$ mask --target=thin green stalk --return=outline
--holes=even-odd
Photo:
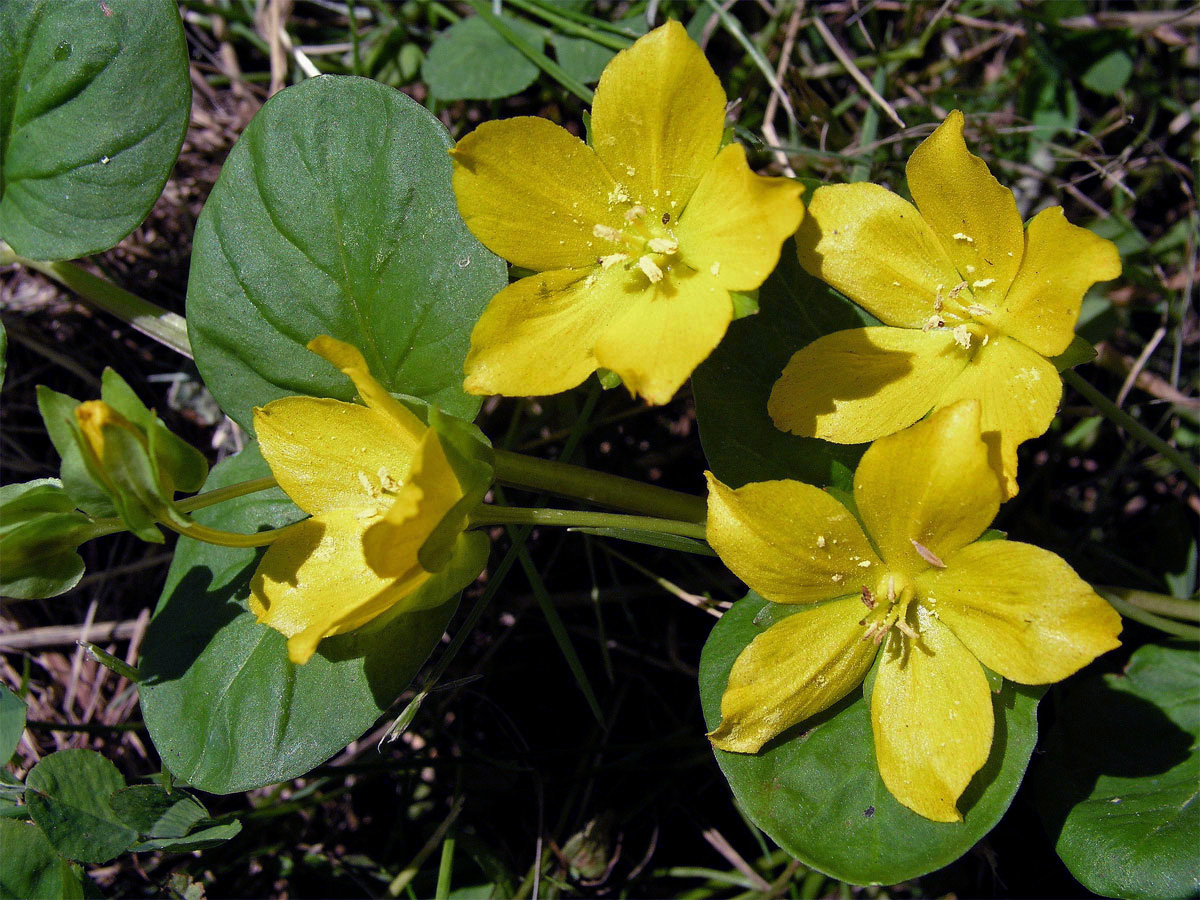
[[[1200,469],[1186,454],[1169,444],[1115,404],[1073,370],[1067,369],[1062,374],[1063,380],[1086,398],[1106,419],[1129,432],[1145,445],[1157,451],[1175,465],[1186,478],[1200,488]]]
[[[615,37],[588,26],[580,24],[554,10],[527,0],[506,0],[508,5],[545,20],[562,33],[586,39],[605,47],[618,51],[625,49],[633,43],[632,39]]]
[[[443,842],[437,882],[435,890],[435,900],[449,900],[451,880],[453,869],[453,859],[455,847],[455,838],[452,833],[447,835]]]
[[[184,526],[164,515],[157,522],[183,536],[215,545],[237,548],[252,548],[266,546],[272,543],[289,530],[292,526],[267,530],[250,534],[244,534],[216,529],[190,521]]]
[[[1171,635],[1195,641],[1200,639],[1200,628],[1160,616],[1156,615],[1126,601],[1115,593],[1109,593],[1100,587],[1099,591],[1105,598],[1122,616],[1157,629]]]
[[[1181,599],[1162,594],[1135,589],[1109,586],[1101,586],[1096,589],[1108,596],[1115,595],[1128,604],[1150,613],[1170,618],[1200,623],[1200,601],[1192,599]]]
[[[562,496],[591,501],[600,505],[658,518],[698,523],[706,520],[707,502],[702,498],[565,463],[538,459],[498,448],[495,452],[495,472],[497,480],[508,485],[529,490],[543,491]]]
[[[470,526],[525,524],[565,527],[610,528],[624,528],[683,536],[699,540],[705,540],[705,526],[701,523],[669,519],[589,511],[520,508],[484,505],[475,509],[469,516]]]
[[[131,327],[183,355],[192,359],[192,352],[188,338],[185,319],[127,291],[108,281],[91,274],[72,262],[30,260],[15,253],[6,243],[0,242],[0,264],[17,263],[52,278],[70,289],[94,306],[128,323]]]
[[[179,511],[187,513],[233,499],[253,493],[277,487],[277,481],[271,476],[264,477],[237,483],[202,493],[177,502],[176,507]]]

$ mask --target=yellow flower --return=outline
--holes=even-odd
[[[977,541],[999,508],[1002,490],[980,435],[980,404],[965,400],[896,435],[879,440],[866,451],[854,476],[853,496],[862,525],[846,507],[818,488],[793,481],[754,482],[734,491],[709,475],[708,540],[728,567],[754,590],[774,603],[808,606],[771,624],[744,649],[735,662],[721,703],[722,721],[709,737],[722,750],[753,753],[782,732],[834,704],[860,683],[878,658],[877,673],[869,699],[876,757],[884,785],[903,805],[935,821],[961,821],[955,802],[989,756],[993,730],[992,702],[983,665],[1016,683],[1045,684],[1066,677],[1119,643],[1120,617],[1060,557],[1032,545],[1004,540]]]
[[[470,394],[543,395],[570,389],[602,366],[618,374],[631,391],[656,404],[666,403],[723,336],[734,312],[730,293],[757,289],[777,264],[782,242],[795,231],[803,215],[802,186],[786,179],[757,176],[749,169],[743,148],[735,143],[722,147],[726,98],[716,74],[679,22],[671,22],[647,34],[609,62],[597,87],[591,121],[592,147],[545,119],[522,117],[482,124],[451,151],[454,163],[453,185],[465,224],[485,246],[516,265],[540,273],[517,281],[494,297],[473,331],[464,386]]]
[[[436,432],[392,396],[372,377],[358,349],[328,337],[317,337],[308,347],[351,377],[365,405],[307,397],[286,397],[254,410],[254,424],[261,451],[281,488],[310,518],[297,523],[271,544],[252,579],[250,605],[258,620],[288,637],[289,658],[297,664],[308,661],[321,639],[355,629],[382,615],[436,606],[465,585],[436,585],[418,560],[418,550],[464,494]],[[467,581],[483,567],[480,559]],[[468,548],[477,557],[478,546]]]
[[[916,207],[882,187],[864,183],[819,187],[797,237],[800,262],[807,271],[835,287],[889,326],[854,329],[826,335],[799,351],[786,366],[770,397],[769,411],[778,429],[840,443],[866,442],[896,432],[930,412],[971,397],[981,402],[983,432],[995,467],[1004,472],[1006,498],[1016,494],[1017,444],[1046,432],[1061,397],[1061,380],[1050,358],[1069,346],[1084,294],[1093,283],[1118,277],[1122,266],[1114,244],[1066,221],[1060,206],[1038,212],[1024,231],[1013,195],[992,176],[984,162],[965,149],[962,112],[955,111],[916,150],[907,164],[907,179]]]

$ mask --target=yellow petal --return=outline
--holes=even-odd
[[[268,548],[251,581],[250,607],[260,622],[288,636],[289,658],[298,665],[308,661],[322,638],[354,630],[401,601],[430,576],[421,570],[409,573],[405,579],[381,578],[367,564],[363,554],[363,521],[353,509],[337,509],[296,524]]]
[[[1000,337],[979,348],[970,363],[948,387],[938,402],[939,408],[964,399],[978,399],[981,404],[981,427],[993,467],[1003,474],[1005,500],[1017,494],[1017,446],[1022,442],[1045,433],[1053,419],[1062,393],[1061,379],[1054,366],[1024,345],[1010,338]]]
[[[998,183],[983,160],[968,151],[963,136],[964,116],[956,109],[914,152],[907,165],[907,179],[910,192],[923,217],[937,234],[963,280],[969,284],[976,302],[995,310],[1000,305],[1021,263],[1024,244],[1022,223],[1012,192]]]
[[[1121,617],[1082,580],[1067,563],[1051,552],[1027,544],[998,540],[975,543],[946,558],[946,569],[922,573],[917,580],[919,594],[929,599],[939,617],[982,663],[1005,677],[1024,684],[1040,684],[1061,680],[1120,644]]]
[[[943,822],[962,821],[956,803],[970,781],[988,759],[993,735],[993,710],[986,676],[978,661],[951,632],[923,609],[909,617],[917,620],[920,637],[916,642],[892,631],[884,646],[871,699],[871,717],[877,759],[883,783],[899,802],[928,819]]]
[[[594,266],[591,270],[559,270],[528,277],[508,286],[493,298],[471,334],[471,347],[465,362],[465,391],[474,394],[500,394],[508,396],[533,396],[557,393],[578,385],[598,367],[593,351],[598,337],[620,313],[632,305],[634,298],[627,291],[633,279],[618,266],[606,271]]]
[[[615,183],[594,151],[564,129],[542,118],[519,117],[483,123],[461,140],[451,152],[454,163],[452,182],[461,215],[470,230],[488,249],[519,266],[537,271],[590,265],[603,251],[593,233],[594,226],[620,227],[625,224],[615,201]]]
[[[791,615],[771,625],[741,652],[734,664],[721,703],[722,721],[708,736],[714,745],[726,751],[753,753],[777,735],[837,702],[862,681],[878,651],[874,643],[862,639],[865,631],[858,623],[865,610],[858,598],[831,601]]]
[[[795,239],[801,267],[848,296],[887,325],[920,329],[934,314],[939,288],[945,297],[961,280],[931,228],[909,202],[881,187],[870,183],[822,186],[813,194]],[[954,324],[959,320],[949,317],[947,323]]]
[[[360,351],[354,346],[323,335],[309,341],[308,349],[322,357],[339,369],[352,380],[360,397],[367,406],[387,415],[410,436],[406,446],[413,447],[427,429],[424,423],[412,412],[393,397],[372,375]]]
[[[699,183],[680,219],[676,234],[683,260],[694,269],[712,273],[718,282],[728,290],[745,291],[759,287],[778,263],[782,242],[796,230],[805,211],[801,198],[803,186],[787,179],[759,176],[750,170],[741,144],[731,144],[722,149]]]
[[[1061,207],[1053,207],[1036,214],[1026,231],[1024,256],[1016,278],[997,312],[994,320],[996,327],[1045,356],[1053,356],[1063,352],[1071,342],[1084,294],[1094,283],[1119,277],[1121,270],[1120,257],[1114,244],[1066,221]]]
[[[939,400],[947,386],[966,368],[969,357],[946,330],[925,332],[906,328],[872,327],[836,332],[822,337],[798,351],[787,364],[769,399],[768,410],[777,428],[796,434],[848,444],[874,440],[905,428],[926,414]]]
[[[340,508],[365,508],[379,496],[383,477],[404,481],[418,445],[411,432],[381,410],[330,399],[286,397],[254,410],[254,426],[261,452],[281,487],[302,510],[315,516]]]
[[[418,552],[425,541],[458,500],[462,498],[463,492],[436,433],[430,429],[422,440],[407,480],[381,519],[368,527],[363,538],[365,556],[370,566],[381,576],[399,577],[419,566]]]
[[[757,593],[775,603],[811,603],[848,594],[859,595],[863,583],[873,588],[881,572],[879,560],[852,514],[840,502],[814,486],[791,480],[752,483],[733,490],[706,472],[709,490],[706,538],[728,568]]]
[[[727,291],[708,273],[683,271],[677,265],[664,280],[629,293],[631,306],[605,328],[595,344],[595,361],[618,374],[630,391],[653,404],[666,404],[698,366],[716,346],[724,335],[732,317],[732,301]]]
[[[605,69],[595,92],[591,122],[593,145],[614,179],[628,191],[632,200],[655,212],[680,213],[719,149],[724,127],[726,97],[720,83],[699,47],[677,21],[671,21],[637,40],[631,47],[617,54]]]
[[[854,476],[855,501],[864,526],[889,566],[913,575],[942,559],[979,537],[998,513],[1002,491],[998,475],[989,463],[988,450],[981,436],[979,402],[964,401],[932,414],[929,418],[891,436],[878,440],[864,453]],[[926,551],[924,555],[913,542]]]

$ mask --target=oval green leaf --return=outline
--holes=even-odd
[[[6,687],[0,686],[0,765],[6,764],[15,751],[24,730],[26,721],[26,707],[24,701]]]
[[[110,807],[110,799],[118,791],[126,787],[125,780],[113,763],[94,751],[83,749],[66,749],[44,758],[31,770],[26,780],[25,798],[31,817],[59,853],[71,859],[93,863],[106,862],[129,848],[137,838],[137,832],[127,826]]]
[[[784,245],[779,265],[759,290],[759,312],[734,321],[720,345],[693,374],[693,389],[701,443],[710,469],[721,481],[734,488],[750,482],[790,478],[821,486],[837,483],[846,487],[864,447],[832,444],[818,439],[800,437],[777,430],[767,412],[767,400],[787,361],[803,346],[825,334],[875,323],[874,319],[825,284],[802,271],[790,240]]]
[[[191,95],[187,49],[176,4],[170,0],[94,3],[53,0],[8,0],[0,6],[0,235],[19,254],[34,259],[67,259],[111,249],[143,220],[159,196],[179,152],[187,128]]]
[[[520,93],[536,81],[539,70],[523,53],[501,35],[482,17],[473,16],[459,20],[436,37],[422,66],[422,75],[434,97],[439,101],[498,99]],[[524,20],[503,16],[502,21],[528,44],[540,50],[544,43],[544,33],[541,29]]]
[[[307,664],[298,667],[289,661],[283,635],[258,623],[246,604],[250,581],[261,551],[231,549],[180,539],[154,619],[148,627],[139,668],[145,680],[139,687],[144,720],[166,767],[181,780],[212,793],[233,793],[297,777],[328,759],[369,728],[407,686],[437,644],[457,604],[453,599],[433,608],[395,616],[383,624],[325,640]],[[302,517],[282,492],[276,489],[245,496],[195,513],[195,519],[213,527],[244,532],[279,527]],[[206,488],[210,489],[270,474],[255,445],[215,468]]]
[[[759,828],[800,861],[835,878],[855,884],[894,884],[940,868],[964,854],[1000,820],[1018,789],[1037,736],[1036,708],[1042,689],[1007,684],[994,697],[995,731],[991,756],[958,803],[965,821],[953,824],[931,822],[897,803],[878,776],[868,705],[858,690],[824,713],[790,730],[756,755],[713,751],[740,807]],[[771,605],[753,592],[734,605],[718,622],[703,649],[699,677],[702,706],[709,729],[720,723],[720,700],[737,655],[761,630]]]
[[[1062,713],[1049,732],[1046,755],[1035,773],[1036,802],[1049,834],[1055,839],[1057,852],[1072,874],[1089,889],[1104,896],[1163,900],[1196,896],[1200,889],[1200,656],[1194,647],[1146,645],[1136,650],[1123,674],[1091,675],[1070,686],[1058,706]]]
[[[4,848],[0,856],[0,898],[59,898],[63,900],[82,900],[84,893],[82,884],[69,862],[58,854],[37,825],[17,820],[0,818],[0,847]]]
[[[361,349],[374,375],[392,392],[415,395],[467,419],[476,414],[480,400],[462,393],[462,368],[472,327],[491,297],[507,284],[506,264],[480,245],[462,223],[451,187],[450,139],[441,123],[419,104],[390,87],[363,78],[322,76],[283,90],[264,105],[233,148],[197,224],[187,296],[189,335],[198,368],[223,410],[247,428],[253,407],[290,394],[353,399],[352,383],[305,348],[310,339],[325,333]]]

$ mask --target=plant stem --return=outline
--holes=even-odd
[[[277,483],[272,476],[265,477],[237,483],[192,496],[176,503],[176,508],[182,512],[187,513],[246,495],[276,487]]]
[[[185,319],[88,272],[72,262],[31,260],[17,255],[6,243],[0,242],[0,264],[17,263],[46,275],[67,287],[94,306],[124,321],[136,330],[187,357],[192,358]]]
[[[531,490],[543,491],[562,496],[591,501],[597,504],[657,518],[678,520],[683,522],[702,523],[706,518],[707,502],[702,498],[565,463],[540,459],[498,449],[495,453],[495,475],[498,481],[511,486]]]
[[[569,527],[606,528],[624,528],[683,536],[699,540],[705,540],[705,525],[699,523],[669,519],[589,511],[518,508],[503,506],[482,505],[474,510],[469,517],[470,526],[526,524]]]
[[[184,526],[164,515],[157,520],[162,525],[184,536],[215,545],[238,548],[253,548],[270,545],[293,526],[289,526],[248,534],[230,532],[212,528],[192,521]]]
[[[1123,599],[1116,593],[1111,593],[1102,588],[1098,590],[1105,598],[1122,616],[1157,629],[1171,635],[1188,639],[1194,641],[1200,639],[1200,627],[1194,626],[1156,615],[1130,603]]]
[[[1086,398],[1102,415],[1113,423],[1129,432],[1145,445],[1157,451],[1175,465],[1186,478],[1200,488],[1200,468],[1188,458],[1186,454],[1169,444],[1119,407],[1074,371],[1069,369],[1062,373],[1063,380]]]
[[[1128,604],[1157,615],[1200,623],[1200,602],[1189,599],[1182,599],[1137,589],[1099,585],[1098,590],[1109,596],[1115,595]]]

